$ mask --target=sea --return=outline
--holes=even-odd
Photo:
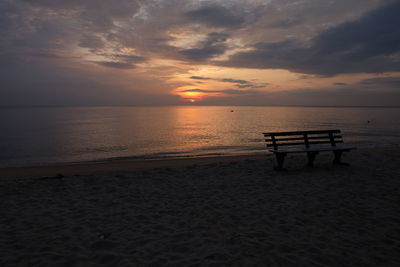
[[[317,107],[271,106],[168,106],[146,107],[110,107],[22,107],[0,108],[0,167],[38,166],[59,163],[128,159],[196,157],[232,155],[259,153],[267,153],[262,132],[309,130],[341,129],[345,143],[360,147],[387,147],[400,146],[400,108],[392,107]]]

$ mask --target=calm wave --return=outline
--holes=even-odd
[[[0,108],[0,118],[2,126],[0,133],[0,167],[37,165],[62,162],[89,161],[93,160],[127,158],[184,157],[189,156],[222,155],[265,151],[262,132],[273,131],[285,131],[309,129],[341,129],[346,143],[358,146],[398,146],[400,142],[400,108],[296,107],[212,107],[182,106],[180,107],[73,107],[51,108]]]

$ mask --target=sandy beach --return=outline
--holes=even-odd
[[[270,155],[260,155],[134,162],[127,161],[67,164],[47,167],[1,169],[0,182],[0,266],[400,266],[400,149],[361,149],[344,154],[343,160],[352,166],[332,166],[330,153],[318,155],[313,169],[304,167],[307,158],[303,154],[289,156],[285,163],[289,172],[276,172],[272,170],[274,158]]]

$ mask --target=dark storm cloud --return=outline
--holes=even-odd
[[[334,75],[342,73],[352,73],[361,72],[374,73],[390,71],[400,71],[400,61],[392,56],[400,52],[400,15],[400,1],[396,1],[368,13],[357,20],[344,23],[326,30],[312,39],[309,44],[294,40],[288,40],[272,43],[259,43],[254,46],[254,50],[233,55],[228,61],[219,63],[222,65],[238,67],[259,68],[286,69],[294,72],[324,75]]]
[[[209,93],[222,93],[230,95],[253,95],[258,94],[261,92],[254,90],[241,90],[233,89],[215,90],[209,90],[199,89],[195,88],[197,89],[190,89],[179,91],[182,92],[190,92]]]
[[[228,34],[222,33],[213,32],[213,33],[208,34],[206,40],[200,42],[196,48],[186,49],[180,50],[180,54],[184,55],[187,59],[195,61],[204,61],[216,56],[224,54],[228,48],[225,42],[228,38]]]
[[[237,27],[244,23],[244,17],[236,13],[231,10],[221,6],[205,6],[197,9],[189,11],[185,13],[186,18],[190,21],[214,27],[227,27],[225,28]]]

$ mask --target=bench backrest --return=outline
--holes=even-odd
[[[329,144],[332,146],[336,146],[337,143],[343,143],[342,137],[340,134],[340,130],[318,130],[316,131],[301,131],[285,132],[281,132],[263,133],[266,138],[267,146],[269,148],[277,149],[281,146],[304,146],[306,149],[313,145],[318,145]]]

